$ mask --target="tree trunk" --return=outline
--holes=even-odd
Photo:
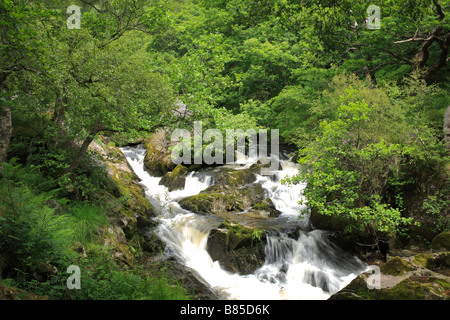
[[[448,106],[444,114],[444,137],[447,148],[450,152],[450,106]]]
[[[88,135],[84,140],[75,157],[69,167],[66,171],[66,173],[72,173],[79,165],[81,161],[84,157],[87,151],[90,144],[93,140],[98,132],[99,132],[105,129],[103,126],[100,126],[102,115],[100,114],[94,126],[91,130]]]
[[[12,133],[12,128],[11,111],[10,107],[4,105],[0,105],[0,168],[5,160],[6,162],[7,151],[11,137]],[[7,92],[6,81],[7,76],[8,78],[9,73],[4,72],[0,69],[0,93],[4,93]]]
[[[12,130],[11,111],[9,107],[5,107],[4,106],[0,107],[0,167],[2,164],[6,159],[8,146],[11,138]]]

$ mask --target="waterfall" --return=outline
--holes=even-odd
[[[159,213],[158,235],[167,244],[167,253],[177,258],[180,262],[197,271],[221,299],[254,299],[258,300],[273,299],[325,299],[345,286],[367,267],[362,262],[345,252],[329,241],[322,230],[307,230],[307,215],[302,219],[298,219],[302,206],[298,204],[304,184],[289,186],[281,184],[281,179],[287,175],[291,176],[297,172],[299,166],[288,160],[280,160],[281,169],[272,176],[264,176],[258,175],[256,183],[260,183],[275,206],[282,214],[274,220],[280,227],[268,235],[265,250],[265,263],[251,275],[242,275],[224,270],[217,261],[213,261],[206,249],[209,232],[223,221],[219,217],[199,215],[181,208],[178,202],[182,198],[197,194],[214,183],[212,173],[206,170],[202,172],[192,172],[187,175],[184,189],[169,192],[167,187],[158,184],[162,178],[151,176],[144,168],[145,149],[141,147],[125,147],[121,149],[135,173],[140,178],[148,199]],[[257,159],[246,159],[240,156],[238,165],[230,165],[237,169],[254,164]],[[293,234],[290,230],[296,230]]]

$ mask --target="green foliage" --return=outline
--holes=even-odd
[[[81,289],[68,291],[63,292],[71,299],[76,300],[178,300],[189,299],[189,297],[184,289],[173,281],[163,270],[155,271],[151,274],[143,268],[138,267],[130,269],[121,267],[111,259],[111,255],[106,248],[94,245],[91,245],[87,252],[89,259],[84,259],[80,261],[81,277]]]
[[[423,203],[422,208],[428,216],[432,218],[434,222],[434,231],[438,232],[442,230],[450,230],[450,222],[447,215],[445,211],[450,207],[450,202],[449,189],[448,187],[445,189],[437,191],[435,195],[431,195],[427,197]]]
[[[405,210],[404,189],[424,183],[422,176],[427,174],[444,181],[448,175],[448,154],[443,141],[442,118],[449,103],[448,68],[449,1],[420,0],[408,1],[382,0],[375,4],[381,8],[381,30],[369,30],[366,25],[368,0],[359,1],[223,0],[174,0],[74,1],[82,7],[82,29],[67,30],[67,2],[57,0],[27,1],[0,0],[0,105],[12,109],[13,136],[8,151],[10,162],[1,164],[0,197],[0,228],[1,270],[35,292],[78,299],[160,299],[185,297],[165,276],[149,277],[141,270],[124,269],[111,260],[108,252],[95,247],[83,263],[85,291],[65,292],[62,275],[41,282],[29,276],[39,265],[48,264],[64,267],[72,257],[67,248],[75,241],[92,244],[100,227],[107,226],[106,211],[129,200],[116,197],[117,185],[108,179],[88,148],[82,149],[100,134],[114,135],[115,145],[142,140],[152,131],[160,127],[192,129],[194,121],[202,121],[203,129],[219,129],[225,142],[227,130],[279,129],[283,141],[300,147],[299,158],[304,170],[291,182],[305,181],[306,205],[325,215],[342,216],[349,220],[347,231],[365,231],[379,233],[400,233],[414,222]],[[429,194],[420,207],[424,215],[436,222],[436,231],[449,227],[444,213],[448,206],[447,188]],[[189,116],[173,117],[179,101],[187,105]],[[260,239],[261,233],[254,229],[251,239]]]
[[[99,228],[106,225],[108,221],[102,208],[86,203],[81,203],[77,204],[72,204],[69,208],[68,219],[67,224],[69,229],[73,230],[73,235],[72,242],[77,242],[85,243],[93,241],[97,232]]]
[[[3,177],[0,181],[0,213],[0,234],[1,258],[7,276],[26,274],[35,270],[44,264],[62,264],[69,256],[68,246],[70,242],[71,230],[66,228],[67,216],[55,214],[55,210],[49,206],[49,202],[55,196],[53,191],[36,193],[26,184],[40,185],[38,180],[44,180],[43,176],[39,176],[32,170],[24,170],[12,164],[5,163],[2,171]],[[9,179],[12,170],[16,174],[13,178],[24,181],[19,182]]]
[[[392,104],[381,89],[364,89],[364,85],[357,79],[349,80],[351,84],[345,90],[340,89],[341,78],[336,78],[334,91],[328,94],[329,104],[317,111],[327,115],[327,119],[321,120],[319,131],[314,141],[302,150],[299,162],[305,167],[294,180],[306,181],[307,185],[304,192],[308,208],[313,208],[323,215],[335,215],[347,218],[350,222],[347,227],[347,231],[358,231],[396,233],[401,232],[403,227],[409,225],[413,222],[411,218],[402,217],[401,194],[394,194],[396,201],[391,203],[387,202],[388,197],[386,190],[391,189],[392,185],[407,184],[402,175],[406,158],[415,156],[411,148],[417,148],[417,144],[408,138],[409,127],[406,123],[402,110]],[[335,98],[337,93],[342,93],[338,99]]]

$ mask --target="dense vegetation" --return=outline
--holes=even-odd
[[[233,129],[265,128],[279,130],[283,142],[297,146],[299,161],[305,169],[290,182],[302,180],[308,183],[305,194],[309,209],[324,216],[343,217],[348,220],[346,232],[362,232],[373,235],[372,240],[396,236],[426,243],[434,235],[449,229],[449,161],[442,128],[445,109],[450,105],[448,60],[450,44],[450,2],[446,0],[380,0],[381,29],[369,29],[367,24],[369,1],[249,0],[113,0],[42,0],[38,1],[0,0],[0,276],[0,281],[53,298],[96,299],[183,298],[185,293],[162,274],[151,277],[151,271],[121,263],[111,258],[99,239],[99,230],[106,225],[124,200],[113,193],[111,182],[90,157],[88,146],[103,134],[117,145],[138,141],[160,127],[192,128],[194,120],[202,120],[204,128]],[[44,279],[36,274],[46,266],[64,270],[80,257],[72,248],[74,243],[83,243],[90,253],[88,260],[83,260],[89,273],[84,283],[89,289],[79,293],[65,289],[65,272]],[[68,29],[69,5],[81,7],[81,29]],[[180,102],[188,106],[190,117],[174,117]]]

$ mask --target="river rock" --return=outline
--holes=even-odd
[[[176,261],[165,260],[163,261],[159,261],[157,262],[165,271],[171,278],[177,279],[179,284],[185,289],[186,289],[193,300],[217,300],[218,298],[215,293],[199,273],[193,269],[188,267],[181,264]]]
[[[212,230],[209,235],[207,243],[207,250],[213,260],[218,261],[225,270],[242,274],[250,274],[263,265],[265,258],[265,254],[264,250],[266,241],[266,236],[263,230],[254,228],[249,228],[233,222],[226,220],[218,227]]]
[[[228,170],[219,172],[216,177],[215,182],[218,186],[219,185],[224,188],[235,187],[241,187],[252,183],[256,181],[256,176],[253,169],[243,169],[241,170]]]
[[[139,183],[139,179],[129,165],[123,153],[105,137],[101,137],[97,140],[92,142],[88,148],[98,156],[96,158],[99,165],[104,167],[109,183],[106,189],[112,194],[110,211],[108,215],[109,220],[108,227],[102,230],[102,234],[105,246],[112,248],[111,254],[114,259],[122,261],[130,265],[133,264],[135,253],[135,248],[141,247],[147,252],[160,253],[161,244],[151,235],[157,224],[154,219],[157,216],[155,210],[147,199],[143,188]],[[116,201],[117,197],[125,199],[124,201]]]
[[[237,188],[223,188],[217,185],[213,185],[202,192],[196,195],[184,198],[179,203],[182,208],[199,214],[206,215],[212,214],[217,215],[232,212],[237,213],[252,209],[252,207],[256,205],[255,212],[259,212],[263,216],[276,216],[280,213],[275,208],[271,200],[265,196],[265,192],[261,184],[254,184],[247,187]]]
[[[223,170],[216,174],[213,185],[196,195],[184,198],[179,202],[181,207],[187,210],[200,214],[206,215],[211,214],[218,215],[232,212],[236,213],[245,211],[258,214],[262,217],[276,217],[281,214],[275,207],[270,198],[266,197],[265,191],[260,183],[255,183],[256,177],[253,168],[238,170]]]
[[[170,147],[173,145],[167,137],[168,131],[161,129],[151,135],[151,136],[144,144],[147,151],[144,161],[145,167],[149,170],[152,175],[162,176],[169,171],[173,170],[177,165],[172,161]]]
[[[263,217],[267,217],[272,218],[278,217],[281,213],[275,206],[270,198],[265,198],[253,205],[250,211],[258,214]]]
[[[180,164],[178,165],[177,165],[173,171],[165,173],[162,179],[160,180],[159,184],[168,187],[169,192],[175,190],[184,189],[185,185],[185,179],[186,181],[185,175],[187,174],[188,170],[187,168]]]
[[[332,216],[320,214],[315,208],[312,208],[310,212],[309,221],[313,229],[325,230],[330,232],[330,239],[340,247],[345,250],[353,254],[361,255],[366,250],[372,250],[373,248],[366,246],[361,246],[357,243],[367,244],[371,244],[375,243],[375,239],[368,234],[370,233],[356,232],[349,233],[344,231],[349,222],[349,218],[344,216],[332,215]],[[384,249],[382,255],[386,254]]]

